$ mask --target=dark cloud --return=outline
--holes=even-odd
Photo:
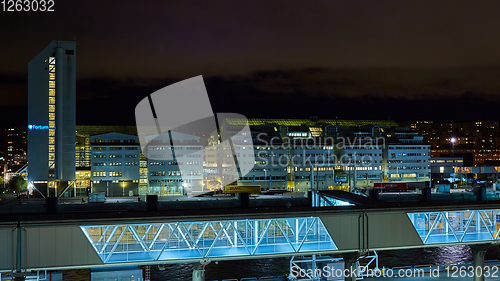
[[[433,99],[437,97],[451,97],[467,92],[475,92],[485,97],[500,97],[500,65],[497,66],[481,67],[446,68],[413,68],[391,69],[375,68],[351,69],[321,69],[317,68],[292,71],[281,71],[259,72],[245,79],[241,78],[233,79],[239,83],[247,84],[269,93],[284,94],[292,92],[299,92],[306,93],[306,96],[339,96],[364,98],[369,97],[388,97],[412,99]]]
[[[261,70],[306,68],[310,66],[328,68],[367,68],[456,67],[500,63],[500,23],[498,19],[499,1],[435,1],[431,0],[413,1],[382,0],[378,1],[284,1],[150,1],[146,2],[115,0],[56,1],[55,13],[3,13],[0,19],[0,70],[25,74],[27,62],[51,39],[76,39],[78,44],[78,72],[80,76],[147,77],[185,77],[199,75],[224,75],[247,74]]]
[[[0,91],[2,108],[26,105],[27,89],[26,82],[28,62],[52,39],[77,40],[77,95],[78,123],[132,123],[135,104],[146,95],[173,82],[198,75],[204,75],[215,111],[240,112],[250,116],[297,117],[320,115],[324,117],[385,119],[388,115],[395,119],[418,118],[456,119],[465,118],[459,110],[450,110],[451,106],[474,106],[479,109],[468,119],[499,119],[492,113],[485,110],[495,105],[500,94],[500,22],[498,18],[500,1],[440,1],[348,0],[328,1],[182,1],[75,0],[71,1],[56,1],[55,12],[47,13],[4,12],[0,18],[0,74]],[[1,120],[5,123],[25,120],[25,110],[9,110],[9,114]]]
[[[349,75],[348,71],[318,69],[305,69],[307,70],[260,72],[247,76],[217,77],[205,77],[205,82],[214,112],[236,112],[252,117],[293,118],[306,118],[317,114],[324,118],[357,119],[386,119],[390,118],[398,120],[431,119],[438,121],[479,120],[499,120],[496,109],[500,104],[500,96],[497,87],[487,88],[489,79],[484,78],[479,70],[470,71],[481,77],[485,91],[479,92],[472,90],[475,86],[459,82],[461,76],[445,75],[446,79],[431,71],[421,70],[434,78],[429,80],[429,85],[416,89],[404,83],[410,83],[415,76],[412,70],[407,75],[401,70],[373,70],[367,70],[359,72],[353,71],[356,75]],[[108,78],[102,78],[79,82],[80,88],[87,89],[78,92],[78,120],[80,124],[85,121],[114,124],[134,124],[134,110],[137,103],[147,95],[178,80],[171,78],[146,80],[142,79],[117,80]],[[100,118],[96,119],[89,119],[88,108],[93,108]],[[392,95],[383,94],[376,91],[383,88]],[[406,89],[411,94],[401,95],[397,93]],[[380,77],[391,77],[390,72],[397,76],[392,79],[383,79]],[[96,88],[106,89],[103,93],[97,93]],[[476,115],[464,114],[476,110]],[[447,95],[451,92],[455,93],[452,99]],[[405,82],[404,77],[412,78],[409,82]],[[459,84],[451,89],[449,85]]]

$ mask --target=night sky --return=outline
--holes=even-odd
[[[129,1],[55,0],[55,12],[0,12],[0,126],[27,125],[27,64],[51,39],[77,40],[77,124],[134,125],[134,108],[138,101],[158,89],[180,80],[199,75],[204,76],[214,112],[236,112],[252,117],[305,118],[314,115],[320,118],[413,120],[424,119],[439,121],[497,120],[500,103],[500,1],[351,1],[233,1]]]

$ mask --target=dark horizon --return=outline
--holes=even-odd
[[[481,2],[455,1],[451,2],[419,1],[404,3],[389,1],[370,2],[324,1],[290,3],[286,1],[263,3],[224,1],[208,3],[191,2],[173,3],[156,2],[153,6],[121,1],[77,1],[70,2],[56,1],[55,12],[4,12],[0,21],[0,75],[1,111],[0,126],[26,125],[27,83],[27,63],[52,40],[77,40],[77,124],[135,124],[133,114],[136,103],[149,94],[170,84],[198,75],[204,76],[214,112],[236,112],[250,117],[307,118],[313,115],[321,118],[403,120],[425,119],[440,122],[499,120],[497,109],[500,104],[500,39],[497,35],[500,28],[497,12],[500,8],[500,2]]]

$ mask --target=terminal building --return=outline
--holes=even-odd
[[[248,153],[254,153],[255,165],[247,174],[241,175],[234,184],[243,185],[260,185],[263,191],[276,189],[303,192],[313,189],[330,189],[372,188],[376,182],[410,182],[428,186],[430,181],[430,146],[422,143],[422,137],[389,121],[354,121],[336,120],[337,125],[331,122],[290,119],[249,119],[253,143],[238,141],[238,134],[242,120],[224,119],[221,134],[222,139],[233,138],[234,151],[236,158],[244,161]],[[90,165],[85,165],[87,156],[81,158],[80,166],[76,169],[79,177],[76,182],[83,188],[85,184],[91,182],[91,192],[103,191],[109,196],[121,196],[153,194],[164,195],[192,195],[220,188],[220,173],[215,167],[220,166],[218,157],[224,152],[216,148],[217,140],[201,140],[199,136],[173,132],[177,152],[175,159],[167,151],[171,143],[157,139],[149,145],[148,150],[152,159],[148,159],[140,150],[134,150],[135,156],[133,165],[128,165],[124,154],[131,146],[138,147],[137,138],[133,131],[135,127],[78,126],[77,135],[81,136],[81,151],[90,151]],[[98,134],[114,130],[132,134],[114,133]],[[207,142],[213,146],[204,147]]]
[[[233,118],[227,118],[222,122],[221,139],[233,138],[234,152],[239,159],[244,159],[251,150],[255,157],[255,167],[241,177],[233,184],[244,185],[259,185],[264,190],[284,190],[303,192],[313,189],[325,190],[332,189],[352,190],[352,188],[372,188],[376,182],[415,182],[428,186],[430,181],[430,146],[422,143],[422,137],[390,121],[369,121],[289,119],[249,119],[252,143],[240,141],[236,138],[243,121]],[[149,159],[141,153],[135,126],[76,126],[76,180],[74,189],[77,196],[85,196],[90,192],[105,192],[107,196],[128,196],[152,194],[165,195],[195,195],[220,188],[220,176],[215,168],[221,151],[216,148],[216,139],[202,139],[198,136],[177,133],[175,147],[178,153],[175,159],[170,157]],[[166,140],[161,144],[159,139],[149,145],[149,153],[165,154],[169,144]]]
[[[57,196],[62,193],[72,192],[76,177],[75,172],[75,138],[76,104],[75,90],[76,74],[76,43],[72,41],[52,41],[28,63],[28,160],[29,164],[28,173],[28,184],[46,196]]]

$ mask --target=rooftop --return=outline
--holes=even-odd
[[[398,125],[395,121],[383,120],[340,120],[324,119],[320,119],[316,121],[312,121],[308,119],[277,119],[255,118],[249,118],[247,123],[251,126],[258,126],[268,124],[275,124],[285,126],[297,126],[306,125],[311,126],[323,124],[332,125],[350,126],[359,127],[370,125],[376,125],[386,127],[397,127]],[[241,118],[226,118],[226,122],[231,125],[245,125],[245,119]]]

